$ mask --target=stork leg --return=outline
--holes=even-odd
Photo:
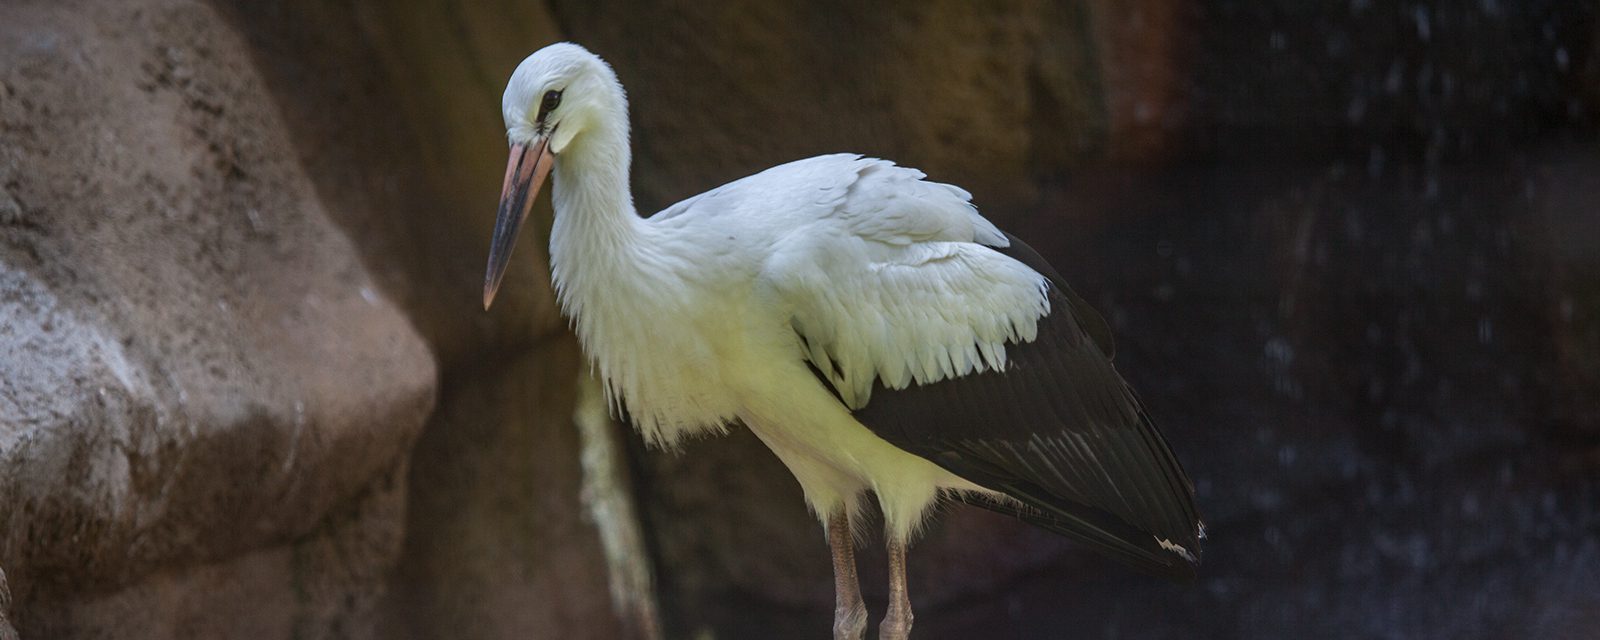
[[[912,625],[913,615],[908,593],[906,574],[906,542],[891,536],[887,543],[890,577],[888,610],[880,626],[880,640],[908,640]]]
[[[854,542],[847,511],[842,508],[827,518],[827,535],[832,554],[835,577],[836,599],[835,619],[833,627],[833,640],[862,640],[867,621],[867,614],[860,590],[854,554]]]

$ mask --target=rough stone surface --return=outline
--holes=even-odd
[[[370,640],[394,637],[376,631],[388,615],[382,608],[390,575],[400,549],[405,516],[404,469],[397,469],[377,481],[369,492],[332,512],[315,530],[289,544],[251,551],[217,562],[161,569],[114,593],[83,592],[39,608],[28,619],[28,638],[118,638],[158,640],[177,638],[299,638],[329,640]]]
[[[424,342],[366,274],[354,248],[329,218],[299,163],[243,42],[208,5],[178,0],[140,2],[18,2],[0,9],[0,367],[0,554],[15,596],[12,618],[25,637],[208,637],[287,629],[303,637],[345,637],[373,624],[370,608],[398,551],[403,463],[433,403],[434,365]],[[296,589],[324,589],[327,602],[356,602],[344,613],[295,597]],[[369,500],[395,505],[343,521],[330,514]],[[168,605],[190,613],[189,623],[163,628]],[[156,625],[130,632],[123,623],[138,618]],[[234,615],[258,595],[268,604]],[[325,556],[327,563],[297,564],[294,559]],[[326,551],[347,542],[360,553]]]

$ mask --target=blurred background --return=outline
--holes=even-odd
[[[1048,534],[991,514],[951,507],[912,551],[911,590],[919,638],[1595,638],[1600,620],[1600,2],[1580,1],[1023,0],[991,2],[448,0],[10,0],[0,5],[0,634],[0,638],[817,638],[828,634],[833,598],[825,543],[786,470],[748,433],[690,444],[681,454],[646,451],[629,430],[588,413],[581,355],[552,302],[542,245],[551,213],[540,203],[493,313],[480,310],[481,276],[506,152],[498,96],[517,61],[550,41],[575,40],[611,61],[631,97],[637,204],[646,212],[785,160],[845,150],[890,158],[971,190],[983,213],[1035,245],[1114,326],[1119,362],[1193,476],[1210,537],[1198,583],[1175,586],[1129,572]],[[861,558],[869,609],[883,612],[884,559],[876,545]]]

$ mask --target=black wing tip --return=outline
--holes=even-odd
[[[1198,545],[1184,546],[1173,545],[1146,532],[1130,538],[1120,536],[1113,540],[1096,539],[1059,521],[1054,521],[1044,518],[1021,517],[1026,522],[1073,539],[1099,554],[1120,563],[1140,573],[1185,585],[1193,585],[1196,581],[1201,560]]]
[[[1191,544],[1192,550],[1184,547],[1182,551],[1164,548],[1162,549],[1168,559],[1163,565],[1163,570],[1158,571],[1156,575],[1184,585],[1191,585],[1196,582],[1201,561],[1201,551],[1197,541]]]
[[[1160,554],[1153,558],[1143,555],[1129,556],[1101,552],[1135,571],[1153,577],[1168,580],[1177,584],[1186,586],[1196,584],[1200,562],[1198,557],[1161,549],[1153,553]]]
[[[1162,544],[1162,540],[1151,534],[1143,533],[1132,539],[1119,537],[1113,541],[1091,539],[1082,532],[1061,526],[1060,522],[1047,522],[1038,519],[1023,517],[1024,521],[1075,540],[1101,555],[1119,562],[1140,573],[1190,586],[1196,582],[1201,560],[1198,545],[1193,545],[1193,552],[1187,547],[1170,548]]]
[[[1032,492],[1012,489],[1006,493],[1019,500],[1022,504],[999,501],[976,494],[960,497],[962,502],[1012,516],[1030,524],[1074,540],[1100,555],[1119,562],[1140,573],[1186,585],[1196,582],[1202,555],[1200,525],[1196,522],[1193,534],[1174,542],[1131,525],[1104,511],[1083,505],[1067,504],[1048,498],[1041,500]]]

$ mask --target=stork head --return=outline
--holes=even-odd
[[[626,127],[625,97],[613,71],[602,59],[574,43],[557,43],[542,48],[525,59],[513,73],[502,99],[502,111],[511,149],[489,257],[484,289],[484,309],[490,306],[503,277],[520,227],[559,154],[583,148],[585,134],[607,125]]]

